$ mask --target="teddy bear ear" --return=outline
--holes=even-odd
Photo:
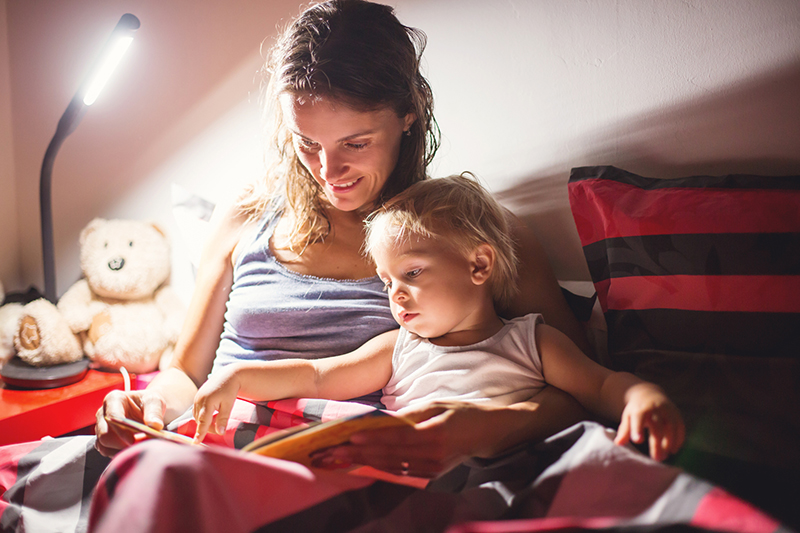
[[[167,234],[163,228],[157,223],[153,221],[148,221],[148,224],[154,228],[157,232],[161,234],[164,238],[168,238]]]
[[[94,218],[81,232],[79,238],[79,242],[81,246],[83,246],[87,238],[95,231],[101,226],[107,222],[105,219],[99,218]]]

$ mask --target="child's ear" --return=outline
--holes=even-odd
[[[484,243],[477,246],[470,255],[471,278],[476,285],[480,285],[486,282],[490,278],[496,259],[496,254],[494,248],[488,244]]]

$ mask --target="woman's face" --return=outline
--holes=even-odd
[[[354,211],[375,201],[382,190],[398,159],[402,135],[413,123],[413,115],[399,117],[390,107],[371,111],[359,111],[328,98],[299,98],[290,94],[284,94],[279,98],[284,120],[293,137],[294,148],[301,162],[323,189],[328,200],[334,207],[343,211]]]

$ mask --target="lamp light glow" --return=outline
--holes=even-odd
[[[87,89],[83,99],[83,103],[88,106],[94,103],[125,53],[133,41],[133,36],[127,36],[118,38],[114,43],[110,43],[106,56],[101,59],[96,73],[88,83]]]
[[[59,121],[54,135],[45,153],[40,176],[40,207],[44,280],[44,297],[55,304],[57,297],[55,271],[55,259],[51,197],[52,170],[56,154],[67,136],[75,130],[89,106],[93,104],[133,40],[133,34],[140,26],[139,18],[127,12],[119,20],[100,55]]]

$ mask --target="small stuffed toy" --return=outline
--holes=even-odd
[[[155,224],[141,221],[93,219],[80,234],[80,259],[84,277],[66,291],[56,306],[41,298],[24,306],[15,342],[16,351],[20,358],[34,366],[46,366],[79,360],[84,354],[98,366],[109,369],[117,369],[122,366],[132,372],[143,374],[166,366],[182,325],[185,311],[180,300],[168,285],[170,270],[170,249],[167,237]]]
[[[15,352],[13,339],[18,329],[23,306],[18,303],[9,303],[0,307],[0,368],[13,356]],[[1,305],[5,297],[4,288],[0,281],[0,303]]]

